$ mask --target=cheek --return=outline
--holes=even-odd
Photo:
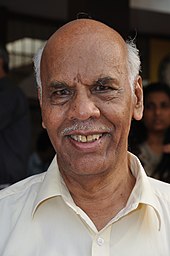
[[[170,111],[167,111],[165,115],[170,118]]]
[[[146,113],[145,111],[143,117],[144,121],[149,122],[150,122],[150,120],[154,115],[154,113],[150,111],[146,111]]]
[[[143,122],[146,128],[147,126],[147,128],[150,127],[150,124],[153,122],[151,120],[153,119],[149,118],[147,117],[149,116],[143,118]]]
[[[128,133],[128,128],[130,129],[131,122],[132,116],[132,110],[130,106],[130,104],[125,106],[126,105],[120,103],[118,104],[105,104],[101,112],[102,116],[104,116],[116,129],[118,131],[121,133],[127,131]],[[130,107],[127,107],[128,106]]]
[[[60,148],[61,143],[60,130],[60,126],[62,122],[62,120],[61,115],[59,115],[54,111],[50,109],[46,108],[47,109],[42,109],[42,120],[46,130],[47,130],[49,136],[52,144],[56,152],[57,152],[57,149]]]
[[[170,115],[169,110],[164,116],[164,121],[166,122],[167,126],[170,126]]]
[[[55,130],[56,131],[60,125],[61,124],[63,115],[61,109],[60,111],[55,108],[56,107],[51,107],[51,106],[49,107],[48,105],[44,104],[41,109],[42,115],[42,120],[44,125],[47,130],[47,131],[51,131]]]

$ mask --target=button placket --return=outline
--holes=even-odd
[[[101,246],[104,244],[104,239],[102,237],[98,237],[97,239],[97,243],[100,247]]]
[[[93,236],[92,249],[92,256],[109,256],[110,254],[110,237],[111,229],[111,225],[110,225],[104,229],[100,232],[98,232]]]

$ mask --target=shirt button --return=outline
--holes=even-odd
[[[100,247],[101,246],[104,244],[104,239],[100,237],[97,239],[97,243]]]

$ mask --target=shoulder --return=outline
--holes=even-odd
[[[20,217],[21,215],[30,218],[32,210],[33,210],[33,205],[40,189],[40,187],[44,179],[44,172],[43,174],[35,175],[26,179],[23,180],[7,188],[0,191],[0,224],[1,226],[5,226],[5,229],[10,231]]]
[[[16,183],[0,191],[0,208],[4,201],[8,201],[15,200],[17,201],[22,197],[24,201],[24,197],[27,197],[33,193],[31,192],[35,193],[39,188],[41,184],[44,179],[45,173],[40,173],[42,174],[34,175]]]
[[[154,193],[157,198],[161,204],[165,204],[169,205],[169,210],[170,208],[170,184],[150,177],[148,177],[150,183],[152,187]]]

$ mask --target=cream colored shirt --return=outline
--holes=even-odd
[[[74,203],[60,175],[57,164],[56,157],[53,161],[47,172],[26,179],[6,189],[0,191],[0,255],[3,256],[123,256],[127,255],[134,256],[170,256],[170,185],[147,177],[138,159],[133,155],[129,153],[129,163],[131,171],[136,178],[136,184],[125,208],[120,211],[108,224],[105,228],[98,232],[95,226],[86,214],[78,207]]]

